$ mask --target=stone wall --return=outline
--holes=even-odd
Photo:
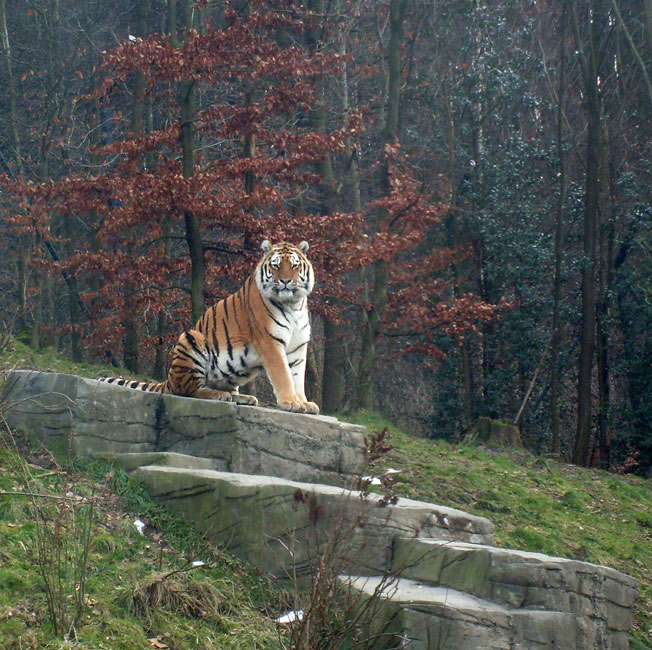
[[[21,370],[11,373],[12,391],[9,398],[13,405],[5,415],[10,426],[30,431],[52,449],[65,451],[70,443],[73,452],[82,455],[109,453],[168,451],[211,459],[218,470],[283,477],[287,479],[345,486],[355,481],[364,468],[364,427],[340,422],[332,417],[289,413],[277,410],[144,392],[70,375]]]

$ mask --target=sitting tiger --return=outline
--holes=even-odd
[[[319,407],[305,397],[304,382],[307,351],[310,334],[310,324],[306,300],[314,285],[313,267],[306,256],[309,246],[304,240],[297,246],[286,242],[273,245],[266,239],[262,244],[263,255],[254,272],[237,292],[221,300],[209,309],[192,329],[181,334],[173,352],[167,380],[161,383],[139,382],[110,377],[99,380],[140,390],[206,399],[215,399],[249,405],[258,405],[256,397],[239,393],[239,387],[248,382],[264,368],[273,387],[279,409],[295,412],[319,413]]]

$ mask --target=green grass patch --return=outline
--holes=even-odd
[[[40,371],[79,375],[83,377],[92,378],[100,376],[116,376],[137,379],[148,379],[142,375],[136,375],[123,368],[114,368],[107,365],[72,361],[61,355],[56,349],[49,347],[36,350],[15,337],[11,337],[5,350],[0,351],[0,369],[34,369]]]
[[[95,523],[89,548],[86,584],[87,599],[81,622],[76,631],[78,647],[87,650],[141,650],[152,646],[151,638],[176,650],[213,650],[217,648],[279,648],[274,622],[262,612],[278,608],[277,596],[259,575],[219,547],[202,539],[188,523],[172,515],[149,498],[142,487],[121,470],[101,459],[74,462],[74,494],[98,496]],[[48,623],[47,606],[36,551],[36,528],[28,497],[10,494],[0,496],[0,644],[3,650],[62,647]],[[0,453],[0,475],[4,492],[25,492],[25,480],[19,471],[16,454],[3,449]],[[69,485],[61,475],[30,467],[35,478],[32,485],[42,494],[60,495],[63,485]],[[169,574],[162,582],[167,589],[168,598],[143,600],[143,595],[152,596],[143,587]],[[138,516],[148,523],[148,536],[140,535],[133,523]],[[141,595],[140,603],[150,603],[146,609],[127,606],[135,597]],[[204,566],[192,568],[193,560],[203,560]]]

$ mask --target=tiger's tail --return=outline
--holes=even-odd
[[[96,377],[95,380],[107,383],[147,392],[165,393],[170,392],[169,389],[168,381],[158,383],[124,379],[115,377]]]

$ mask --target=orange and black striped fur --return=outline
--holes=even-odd
[[[101,381],[147,391],[235,402],[240,404],[257,405],[255,396],[239,394],[239,387],[248,382],[264,368],[274,389],[278,405],[282,410],[315,414],[319,412],[318,406],[306,398],[304,384],[307,349],[310,336],[310,324],[306,300],[314,287],[314,274],[312,266],[306,255],[309,245],[304,241],[297,246],[289,243],[272,244],[266,240],[262,245],[263,255],[255,270],[241,289],[211,307],[192,329],[181,334],[174,349],[167,380],[162,383],[147,383],[114,378],[100,378]]]

